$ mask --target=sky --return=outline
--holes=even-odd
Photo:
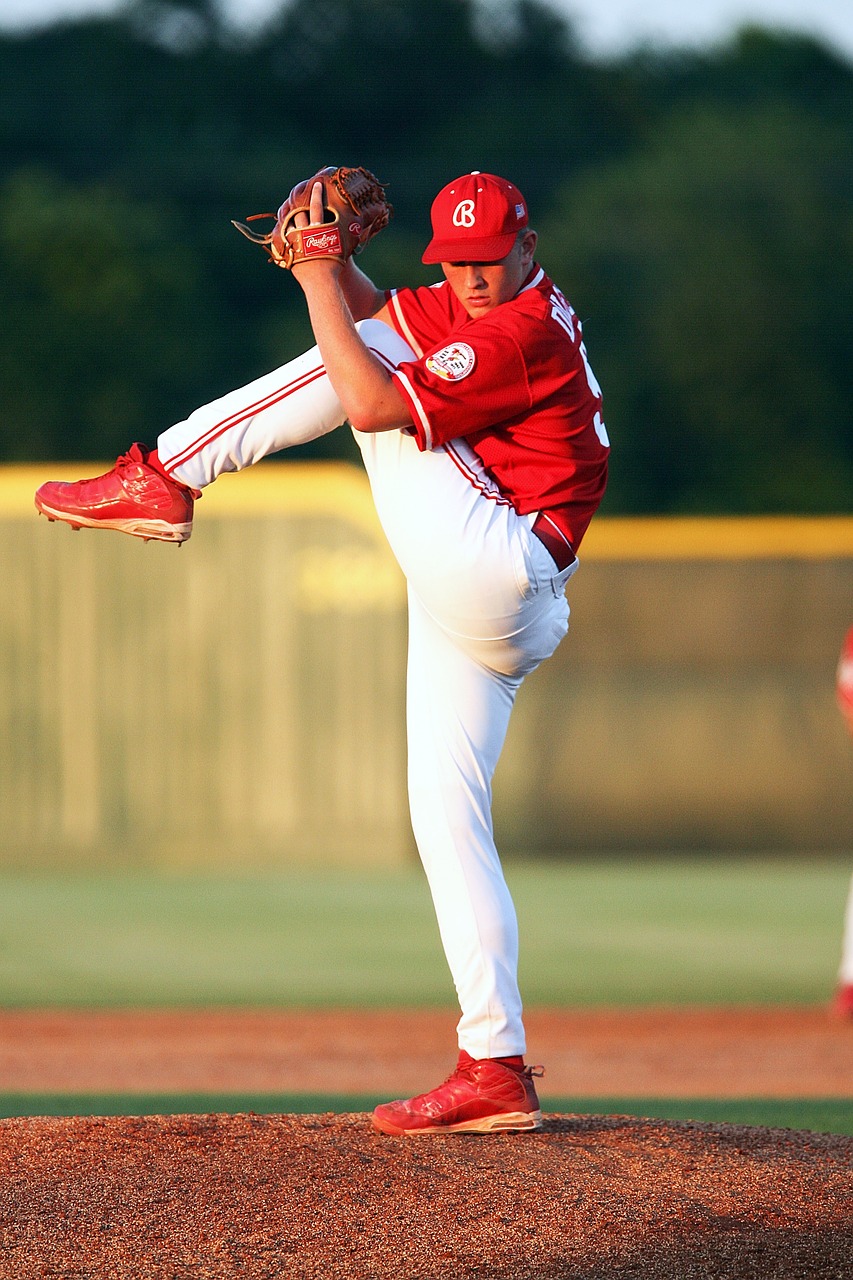
[[[819,35],[853,62],[853,0],[641,0],[549,0],[552,7],[569,15],[582,42],[592,55],[617,55],[640,44],[701,46],[724,40],[741,25],[747,22]],[[120,0],[3,0],[0,9],[0,30],[29,29],[62,17],[115,10]],[[280,7],[279,0],[225,0],[226,9],[239,24],[252,26]]]

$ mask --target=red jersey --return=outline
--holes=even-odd
[[[605,490],[609,444],[601,413],[601,392],[588,361],[579,320],[567,300],[537,265],[516,296],[480,317],[471,318],[446,281],[434,286],[388,292],[389,314],[400,336],[411,346],[418,359],[401,364],[393,376],[411,412],[419,447],[426,450],[464,436],[502,492],[520,515],[546,510],[576,550]]]

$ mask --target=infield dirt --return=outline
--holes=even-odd
[[[287,1010],[59,1011],[0,1011],[0,1092],[185,1093],[223,1092],[409,1095],[440,1082],[452,1067],[456,1057],[453,1010]],[[545,1065],[541,1097],[853,1097],[853,1022],[831,1017],[822,1007],[793,1008],[528,1010],[528,1061]]]
[[[850,1280],[853,1267],[853,1138],[778,1129],[653,1121],[627,1117],[547,1115],[544,1132],[526,1135],[390,1138],[372,1131],[366,1115],[243,1115],[23,1118],[0,1121],[0,1277],[4,1280],[315,1280],[470,1280]],[[442,1013],[155,1012],[0,1014],[0,1089],[31,1091],[387,1091],[393,1097],[437,1083],[451,1065],[452,1016]],[[853,1079],[853,1025],[831,1020],[823,1010],[700,1011],[530,1012],[531,1058],[547,1062],[552,1094],[849,1096]]]

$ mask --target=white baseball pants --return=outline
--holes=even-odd
[[[569,626],[565,587],[578,562],[561,572],[531,530],[533,516],[518,517],[464,441],[423,453],[407,431],[356,433],[383,529],[408,582],[409,620],[407,711],[410,810],[415,837],[431,890],[444,949],[460,1001],[459,1045],[475,1058],[523,1055],[526,1047],[517,977],[518,935],[516,916],[494,841],[491,812],[492,778],[505,738],[514,698],[524,677],[553,652]],[[287,365],[198,410],[158,438],[158,452],[163,465],[182,482],[201,489],[223,472],[238,470],[274,452],[325,434],[345,422],[343,410],[314,348]],[[358,325],[363,342],[389,367],[414,358],[410,348],[384,323],[368,320]]]

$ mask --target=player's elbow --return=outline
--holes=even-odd
[[[362,395],[348,417],[353,428],[361,433],[372,434],[411,425],[411,418],[406,405],[402,398],[393,386],[389,384],[380,394],[366,397]]]
[[[367,434],[373,434],[405,426],[405,422],[399,420],[401,414],[389,413],[380,406],[367,406],[360,404],[356,412],[349,415],[349,421],[354,430]]]
[[[349,419],[352,429],[357,432],[363,434],[372,434],[376,433],[382,429],[373,421],[360,415],[350,415]]]

